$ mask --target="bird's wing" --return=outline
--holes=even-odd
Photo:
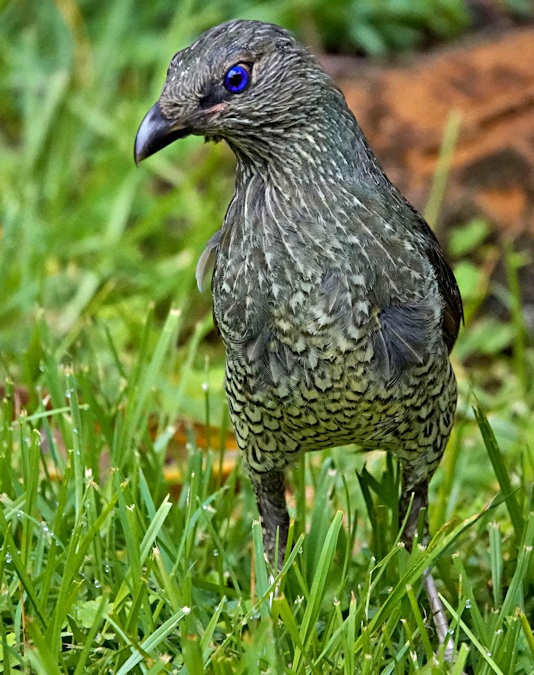
[[[203,252],[199,258],[196,269],[196,275],[197,287],[201,293],[204,289],[204,281],[206,276],[213,267],[216,255],[216,247],[218,246],[221,236],[221,230],[217,230],[208,241]]]
[[[428,226],[427,227],[431,237],[428,238],[428,245],[425,252],[432,266],[436,272],[436,277],[439,289],[444,302],[442,321],[443,338],[450,354],[459,333],[460,325],[464,319],[462,299],[460,293],[455,277],[450,267],[444,258],[436,238]]]
[[[443,338],[449,352],[450,353],[457,339],[460,327],[464,320],[463,305],[457,281],[451,268],[444,257],[442,249],[436,236],[426,221],[412,205],[401,196],[402,199],[410,209],[412,215],[414,226],[420,237],[422,251],[429,261],[435,271],[438,287],[444,303],[442,319],[442,326]]]
[[[450,354],[456,340],[464,317],[461,295],[454,274],[445,259],[440,245],[435,235],[426,221],[392,184],[389,191],[380,194],[365,192],[362,202],[371,208],[371,213],[375,214],[385,222],[393,222],[397,224],[397,234],[399,234],[398,226],[402,225],[409,240],[414,241],[421,255],[426,258],[434,270],[439,291],[443,301],[442,324],[442,332],[444,341]],[[388,305],[378,302],[378,306],[382,309]],[[391,247],[391,242],[386,245]]]

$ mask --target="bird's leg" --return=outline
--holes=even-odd
[[[278,569],[282,568],[287,544],[289,525],[289,517],[285,497],[285,480],[284,471],[274,470],[264,474],[256,474],[252,476],[252,482],[262,523],[264,548],[267,559],[273,566],[278,560]]]
[[[450,633],[448,621],[443,604],[440,599],[438,593],[433,576],[429,568],[426,568],[423,574],[423,584],[429,601],[432,617],[440,645],[445,645],[445,649],[444,656],[446,661],[451,661],[454,653],[454,642]]]
[[[415,485],[409,484],[404,477],[408,472],[405,468],[403,473],[402,490],[399,506],[399,526],[403,523],[408,513],[408,516],[405,527],[402,533],[402,539],[408,550],[411,550],[413,541],[418,529],[419,515],[422,508],[427,508],[428,504],[428,480],[420,482]],[[424,539],[425,543],[428,538],[428,520],[425,521]]]
[[[426,508],[428,504],[428,478],[415,485],[410,485],[405,477],[408,472],[404,470],[402,493],[399,508],[399,521],[401,525],[404,520],[413,497],[413,501],[402,537],[407,549],[411,550],[414,538],[418,527],[419,515],[421,508]],[[429,601],[432,618],[438,637],[440,645],[445,645],[445,657],[447,661],[451,660],[454,650],[454,643],[450,634],[448,621],[443,604],[440,600],[434,579],[428,567],[423,574],[423,584]],[[429,539],[428,517],[425,522],[425,527],[423,541],[425,546]]]

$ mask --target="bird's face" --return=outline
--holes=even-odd
[[[313,56],[286,31],[276,26],[253,21],[235,21],[223,24],[203,34],[196,42],[173,57],[160,99],[146,115],[138,131],[135,143],[135,161],[139,162],[177,139],[190,134],[202,135],[208,138],[224,138],[235,147],[246,148],[269,136],[278,140],[296,126],[305,123],[314,99],[329,81]]]

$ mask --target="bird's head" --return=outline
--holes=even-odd
[[[137,163],[179,138],[192,134],[201,135],[211,139],[223,138],[235,149],[248,155],[261,154],[274,144],[287,143],[292,135],[308,123],[314,110],[323,109],[325,96],[337,93],[329,78],[312,55],[285,30],[277,26],[256,21],[239,20],[219,25],[205,33],[189,47],[177,53],[171,61],[161,96],[142,121],[136,137],[134,155]]]

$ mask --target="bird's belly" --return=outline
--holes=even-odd
[[[235,364],[230,354],[227,363],[227,391],[231,415],[239,446],[244,453],[245,465],[251,470],[260,471],[286,467],[299,453],[354,443],[367,450],[377,448],[398,451],[405,440],[423,432],[428,437],[449,434],[455,397],[454,380],[445,392],[442,385],[437,386],[433,375],[438,367],[441,372],[445,364],[430,363],[415,369],[394,383],[385,383],[375,376],[370,363],[345,358],[344,364],[320,363],[311,371],[305,372],[289,386],[285,383],[273,387],[256,386],[254,369],[248,370],[241,364]],[[436,414],[438,398],[445,412]]]

